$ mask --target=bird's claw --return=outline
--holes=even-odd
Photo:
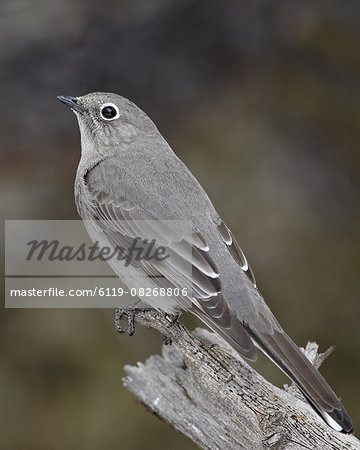
[[[165,315],[169,322],[168,328],[169,326],[169,328],[177,324],[178,322],[179,316],[180,318],[180,313],[172,314],[170,314],[166,313]]]
[[[133,335],[135,331],[135,319],[136,309],[131,307],[125,306],[127,307],[118,308],[115,310],[114,319],[114,327],[117,332],[121,334],[125,333],[127,331],[129,336]],[[127,318],[128,326],[126,331],[126,329],[122,329],[120,325],[120,320],[123,314],[127,314]]]
[[[165,336],[167,335],[162,335],[163,340],[163,344],[166,345],[170,345],[172,344],[172,340],[171,337]]]

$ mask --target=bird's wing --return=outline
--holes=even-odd
[[[217,227],[220,235],[221,235],[223,241],[227,246],[230,253],[234,259],[238,264],[242,270],[253,284],[256,288],[256,282],[254,274],[251,267],[239,245],[235,239],[232,233],[222,220]]]
[[[210,255],[208,244],[199,231],[180,226],[179,221],[157,220],[149,213],[124,197],[114,197],[98,189],[92,189],[91,180],[87,180],[92,199],[92,206],[93,216],[99,229],[114,248],[118,247],[128,249],[136,238],[141,238],[137,245],[141,245],[141,241],[145,240],[143,255],[149,248],[148,243],[155,239],[155,244],[150,251],[154,252],[160,247],[165,248],[166,259],[151,258],[131,260],[130,264],[143,272],[157,285],[164,288],[175,288],[186,289],[188,295],[178,295],[175,299],[179,306],[196,314],[211,328],[223,337],[238,351],[246,357],[252,360],[256,360],[256,350],[248,334],[230,307],[222,292],[221,279],[217,268]],[[150,299],[143,298],[145,302]]]

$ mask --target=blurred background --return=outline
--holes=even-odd
[[[253,266],[259,287],[274,313],[298,345],[304,345],[308,339],[317,341],[322,351],[335,343],[336,349],[321,370],[352,416],[356,431],[360,426],[360,328],[359,323],[360,177],[360,6],[358,1],[312,0],[295,1],[177,0],[112,0],[96,1],[4,0],[0,1],[0,70],[1,110],[0,202],[3,219],[77,219],[73,198],[73,182],[80,153],[79,133],[74,115],[56,100],[55,95],[79,95],[94,91],[112,91],[128,97],[148,113],[178,155],[195,174],[234,233]],[[156,332],[139,328],[133,338],[117,335],[112,328],[111,311],[87,310],[2,310],[0,318],[0,439],[2,448],[47,450],[70,449],[192,449],[196,446],[146,411],[122,385],[124,364],[135,364],[160,351],[162,340]],[[264,376],[280,385],[287,380],[261,357],[256,367]],[[199,325],[195,320],[184,315],[182,319],[190,328]]]

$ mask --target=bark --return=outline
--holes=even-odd
[[[323,450],[360,449],[360,442],[354,436],[342,434],[331,429],[309,405],[295,386],[282,390],[267,381],[244,361],[239,355],[220,338],[209,330],[197,329],[191,334],[180,322],[172,323],[171,318],[149,309],[136,309],[135,322],[156,329],[163,335],[171,339],[173,345],[163,345],[162,355],[153,355],[144,363],[138,363],[137,367],[125,366],[127,376],[123,379],[125,387],[133,392],[148,409],[173,427],[187,436],[203,449],[319,449]],[[328,354],[317,355],[318,346],[314,343],[308,343],[305,352],[315,365],[319,366]],[[129,319],[126,310],[118,314],[118,319]]]

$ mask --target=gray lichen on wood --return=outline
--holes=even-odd
[[[349,449],[360,449],[360,443],[354,436],[342,434],[331,429],[302,398],[302,394],[295,388],[291,387],[286,390],[279,389],[267,381],[244,361],[239,355],[220,338],[209,330],[197,329],[192,334],[179,322],[172,324],[169,318],[153,310],[145,309],[137,309],[135,319],[137,323],[156,329],[162,334],[171,338],[173,345],[163,345],[162,355],[153,355],[144,363],[138,363],[137,367],[125,366],[127,375],[123,380],[126,388],[132,392],[156,415],[191,439],[203,449],[262,449],[266,448],[283,449]],[[312,361],[319,365],[327,355],[317,355],[317,345],[311,342],[304,351]],[[125,311],[120,318],[128,319]]]

